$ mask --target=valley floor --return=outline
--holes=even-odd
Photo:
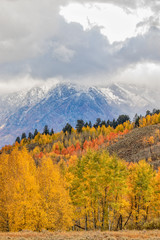
[[[26,240],[24,239],[31,240],[81,240],[135,240],[145,239],[150,240],[160,240],[160,230],[154,230],[150,231],[145,230],[141,231],[129,231],[109,232],[92,231],[84,232],[56,232],[52,233],[47,231],[41,232],[43,233],[38,233],[30,231],[24,231],[17,233],[0,233],[0,240],[9,240],[7,239],[14,240]]]

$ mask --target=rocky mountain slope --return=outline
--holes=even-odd
[[[16,137],[24,132],[28,133],[29,131],[33,132],[36,127],[41,132],[46,124],[55,131],[61,131],[64,126],[68,122],[75,127],[77,119],[82,119],[85,121],[89,121],[95,122],[97,117],[103,120],[111,119],[118,117],[119,114],[127,114],[133,117],[136,112],[138,113],[143,112],[147,109],[151,109],[156,107],[156,103],[146,90],[141,90],[134,86],[125,86],[117,84],[113,84],[105,87],[92,87],[80,86],[67,83],[52,83],[35,87],[29,90],[25,90],[6,95],[0,96],[0,146],[13,143]],[[144,94],[139,94],[140,92]]]

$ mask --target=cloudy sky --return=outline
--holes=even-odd
[[[61,81],[69,81],[84,84],[100,85],[105,85],[111,82],[120,81],[126,83],[146,84],[149,86],[155,86],[160,85],[160,18],[160,0],[94,0],[90,1],[86,0],[0,0],[0,88],[1,92],[30,86],[51,79],[58,79]]]

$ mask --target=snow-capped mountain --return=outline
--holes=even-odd
[[[112,119],[118,117],[119,114],[128,114],[132,118],[134,114],[143,112],[148,109],[152,109],[156,107],[156,101],[150,96],[150,92],[146,89],[141,90],[135,86],[125,86],[117,84],[113,84],[106,87],[87,87],[64,83],[63,84],[57,83],[39,86],[31,89],[18,92],[0,97],[0,146],[13,143],[17,136],[21,136],[22,132],[33,132],[36,127],[41,132],[46,124],[55,131],[60,131],[65,125],[68,122],[75,127],[77,119],[82,119],[85,121],[91,120],[93,124],[98,117],[104,120]]]

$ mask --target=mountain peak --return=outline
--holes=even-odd
[[[77,119],[82,119],[85,121],[90,121],[95,122],[97,118],[101,118],[103,120],[111,120],[121,114],[127,114],[132,118],[135,113],[143,113],[148,109],[152,109],[157,107],[153,97],[148,97],[148,90],[137,89],[132,86],[125,86],[118,84],[112,84],[105,87],[85,86],[64,82],[51,81],[41,84],[30,89],[21,91],[0,97],[0,144],[1,146],[5,144],[13,143],[17,135],[21,135],[24,132],[34,131],[35,127],[41,132],[46,124],[55,131],[60,131],[68,121],[73,127],[75,127]],[[140,90],[143,94],[139,94]],[[145,92],[147,95],[145,98]]]

